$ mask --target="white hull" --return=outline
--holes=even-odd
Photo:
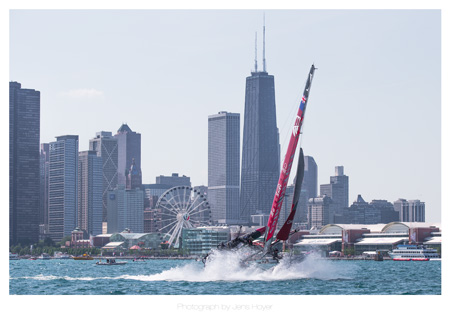
[[[394,260],[399,261],[409,261],[407,260],[417,261],[440,260],[439,256],[436,251],[437,250],[423,247],[418,247],[414,245],[401,245],[396,249],[388,253],[390,257]]]

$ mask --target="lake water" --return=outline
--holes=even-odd
[[[288,266],[282,262],[271,270],[254,267],[241,268],[233,259],[226,257],[216,260],[207,266],[194,260],[148,260],[144,262],[134,262],[130,260],[124,266],[96,266],[95,261],[55,260],[23,260],[9,261],[9,294],[14,295],[262,295],[393,295],[441,295],[441,261],[418,262],[364,261],[325,260],[310,256],[302,263]]]

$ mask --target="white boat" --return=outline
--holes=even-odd
[[[423,246],[411,245],[398,245],[392,252],[388,252],[389,256],[395,261],[422,261],[437,260],[441,260],[441,259],[436,249],[428,248]]]
[[[50,255],[46,253],[42,253],[37,259],[42,260],[49,260],[51,259]]]
[[[69,254],[60,252],[54,252],[54,257],[52,258],[57,259],[72,259],[72,258]]]
[[[9,254],[9,260],[19,260],[18,254],[10,253]]]
[[[115,259],[111,259],[107,258],[105,262],[100,261],[96,262],[96,265],[104,265],[108,266],[113,265],[124,265],[128,262],[124,261],[118,261],[117,263]]]

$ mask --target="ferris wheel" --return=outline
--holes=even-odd
[[[167,235],[169,246],[179,247],[181,233],[183,228],[192,228],[210,225],[211,221],[211,213],[210,206],[205,195],[199,191],[188,186],[178,186],[167,190],[160,197],[157,202],[156,207],[159,211],[158,231]]]

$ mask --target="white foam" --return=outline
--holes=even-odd
[[[343,279],[350,279],[348,266],[343,267],[338,263],[320,259],[312,255],[308,256],[302,263],[289,263],[283,260],[278,264],[272,268],[265,268],[255,264],[248,266],[242,266],[240,261],[245,257],[245,253],[223,252],[217,252],[213,254],[205,267],[201,262],[191,263],[170,269],[154,275],[139,275],[135,276],[129,275],[123,276],[123,278],[147,281],[177,281],[200,282],[223,281],[273,281],[277,280],[316,279],[324,280]]]

